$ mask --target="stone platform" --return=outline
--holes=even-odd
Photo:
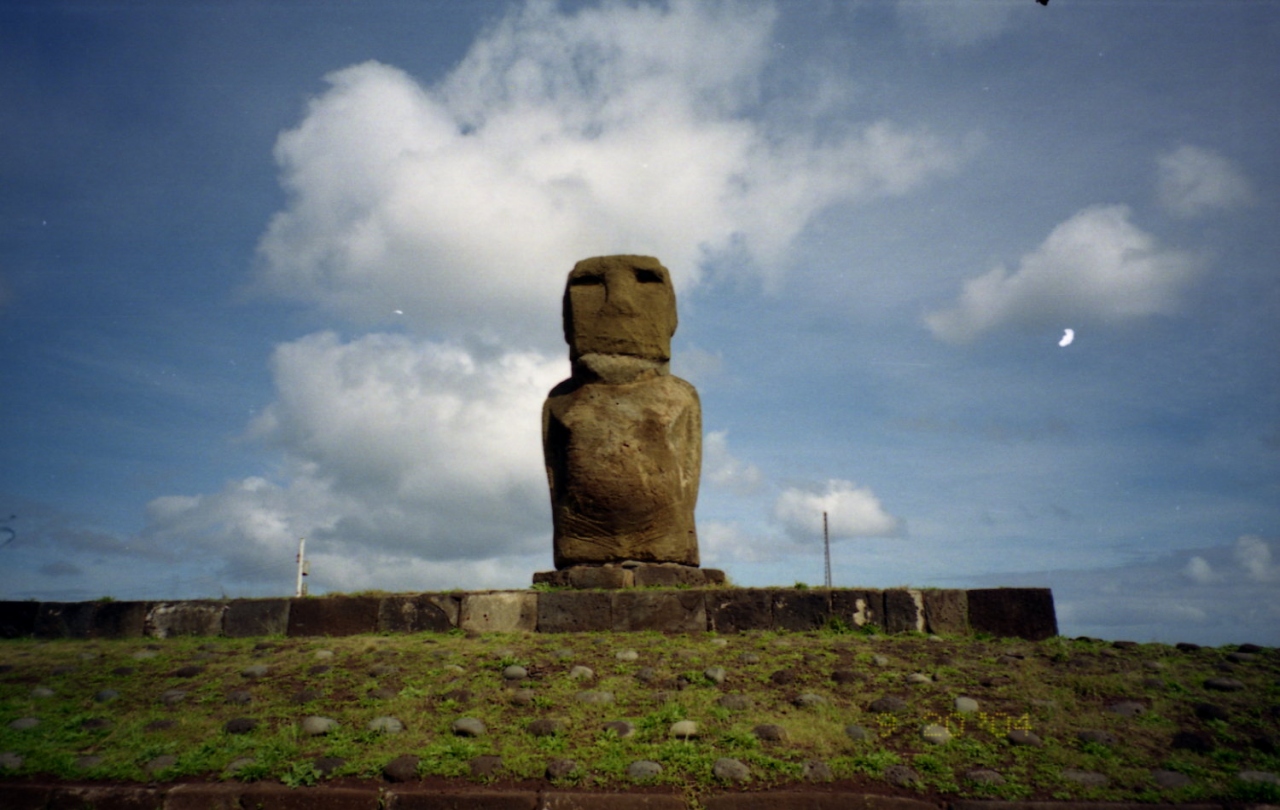
[[[552,589],[191,601],[0,602],[0,637],[93,638],[200,636],[339,636],[384,632],[446,632],[456,628],[468,632],[610,632],[653,631],[673,633],[768,631],[808,631],[831,627],[874,629],[888,633],[911,632],[1044,639],[1058,634],[1052,591],[1045,588],[1008,588],[965,590],[922,589],[698,588],[630,588],[605,590]]]
[[[611,589],[657,587],[684,587],[697,588],[723,585],[726,581],[725,572],[715,569],[707,569],[674,563],[649,563],[634,561],[626,561],[618,564],[581,565],[555,571],[537,572],[533,575],[533,585],[580,589]]]

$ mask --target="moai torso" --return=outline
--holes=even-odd
[[[564,297],[564,326],[574,374],[552,390],[543,408],[543,445],[552,501],[555,568],[631,560],[699,565],[694,518],[701,464],[701,410],[694,386],[669,374],[670,339],[676,328],[675,298],[668,271],[655,258],[636,256],[612,256],[583,260],[570,273]]]

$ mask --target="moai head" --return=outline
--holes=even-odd
[[[594,257],[578,262],[569,274],[563,301],[563,322],[565,338],[570,347],[570,359],[576,361],[583,355],[595,353],[636,357],[666,363],[670,358],[670,342],[677,325],[675,295],[668,270],[652,257],[628,255]]]

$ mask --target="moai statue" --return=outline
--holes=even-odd
[[[543,409],[543,443],[553,511],[554,561],[557,569],[625,562],[699,565],[694,515],[701,467],[701,412],[698,394],[691,384],[669,374],[670,342],[677,325],[675,295],[668,270],[652,257],[623,255],[585,259],[569,273],[563,300],[563,326],[572,364],[572,376],[551,390]]]

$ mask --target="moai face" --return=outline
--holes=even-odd
[[[564,330],[572,361],[591,353],[624,355],[665,362],[670,359],[670,342],[677,325],[675,295],[668,270],[653,257],[622,255],[592,258],[578,262],[569,274],[563,302]]]

